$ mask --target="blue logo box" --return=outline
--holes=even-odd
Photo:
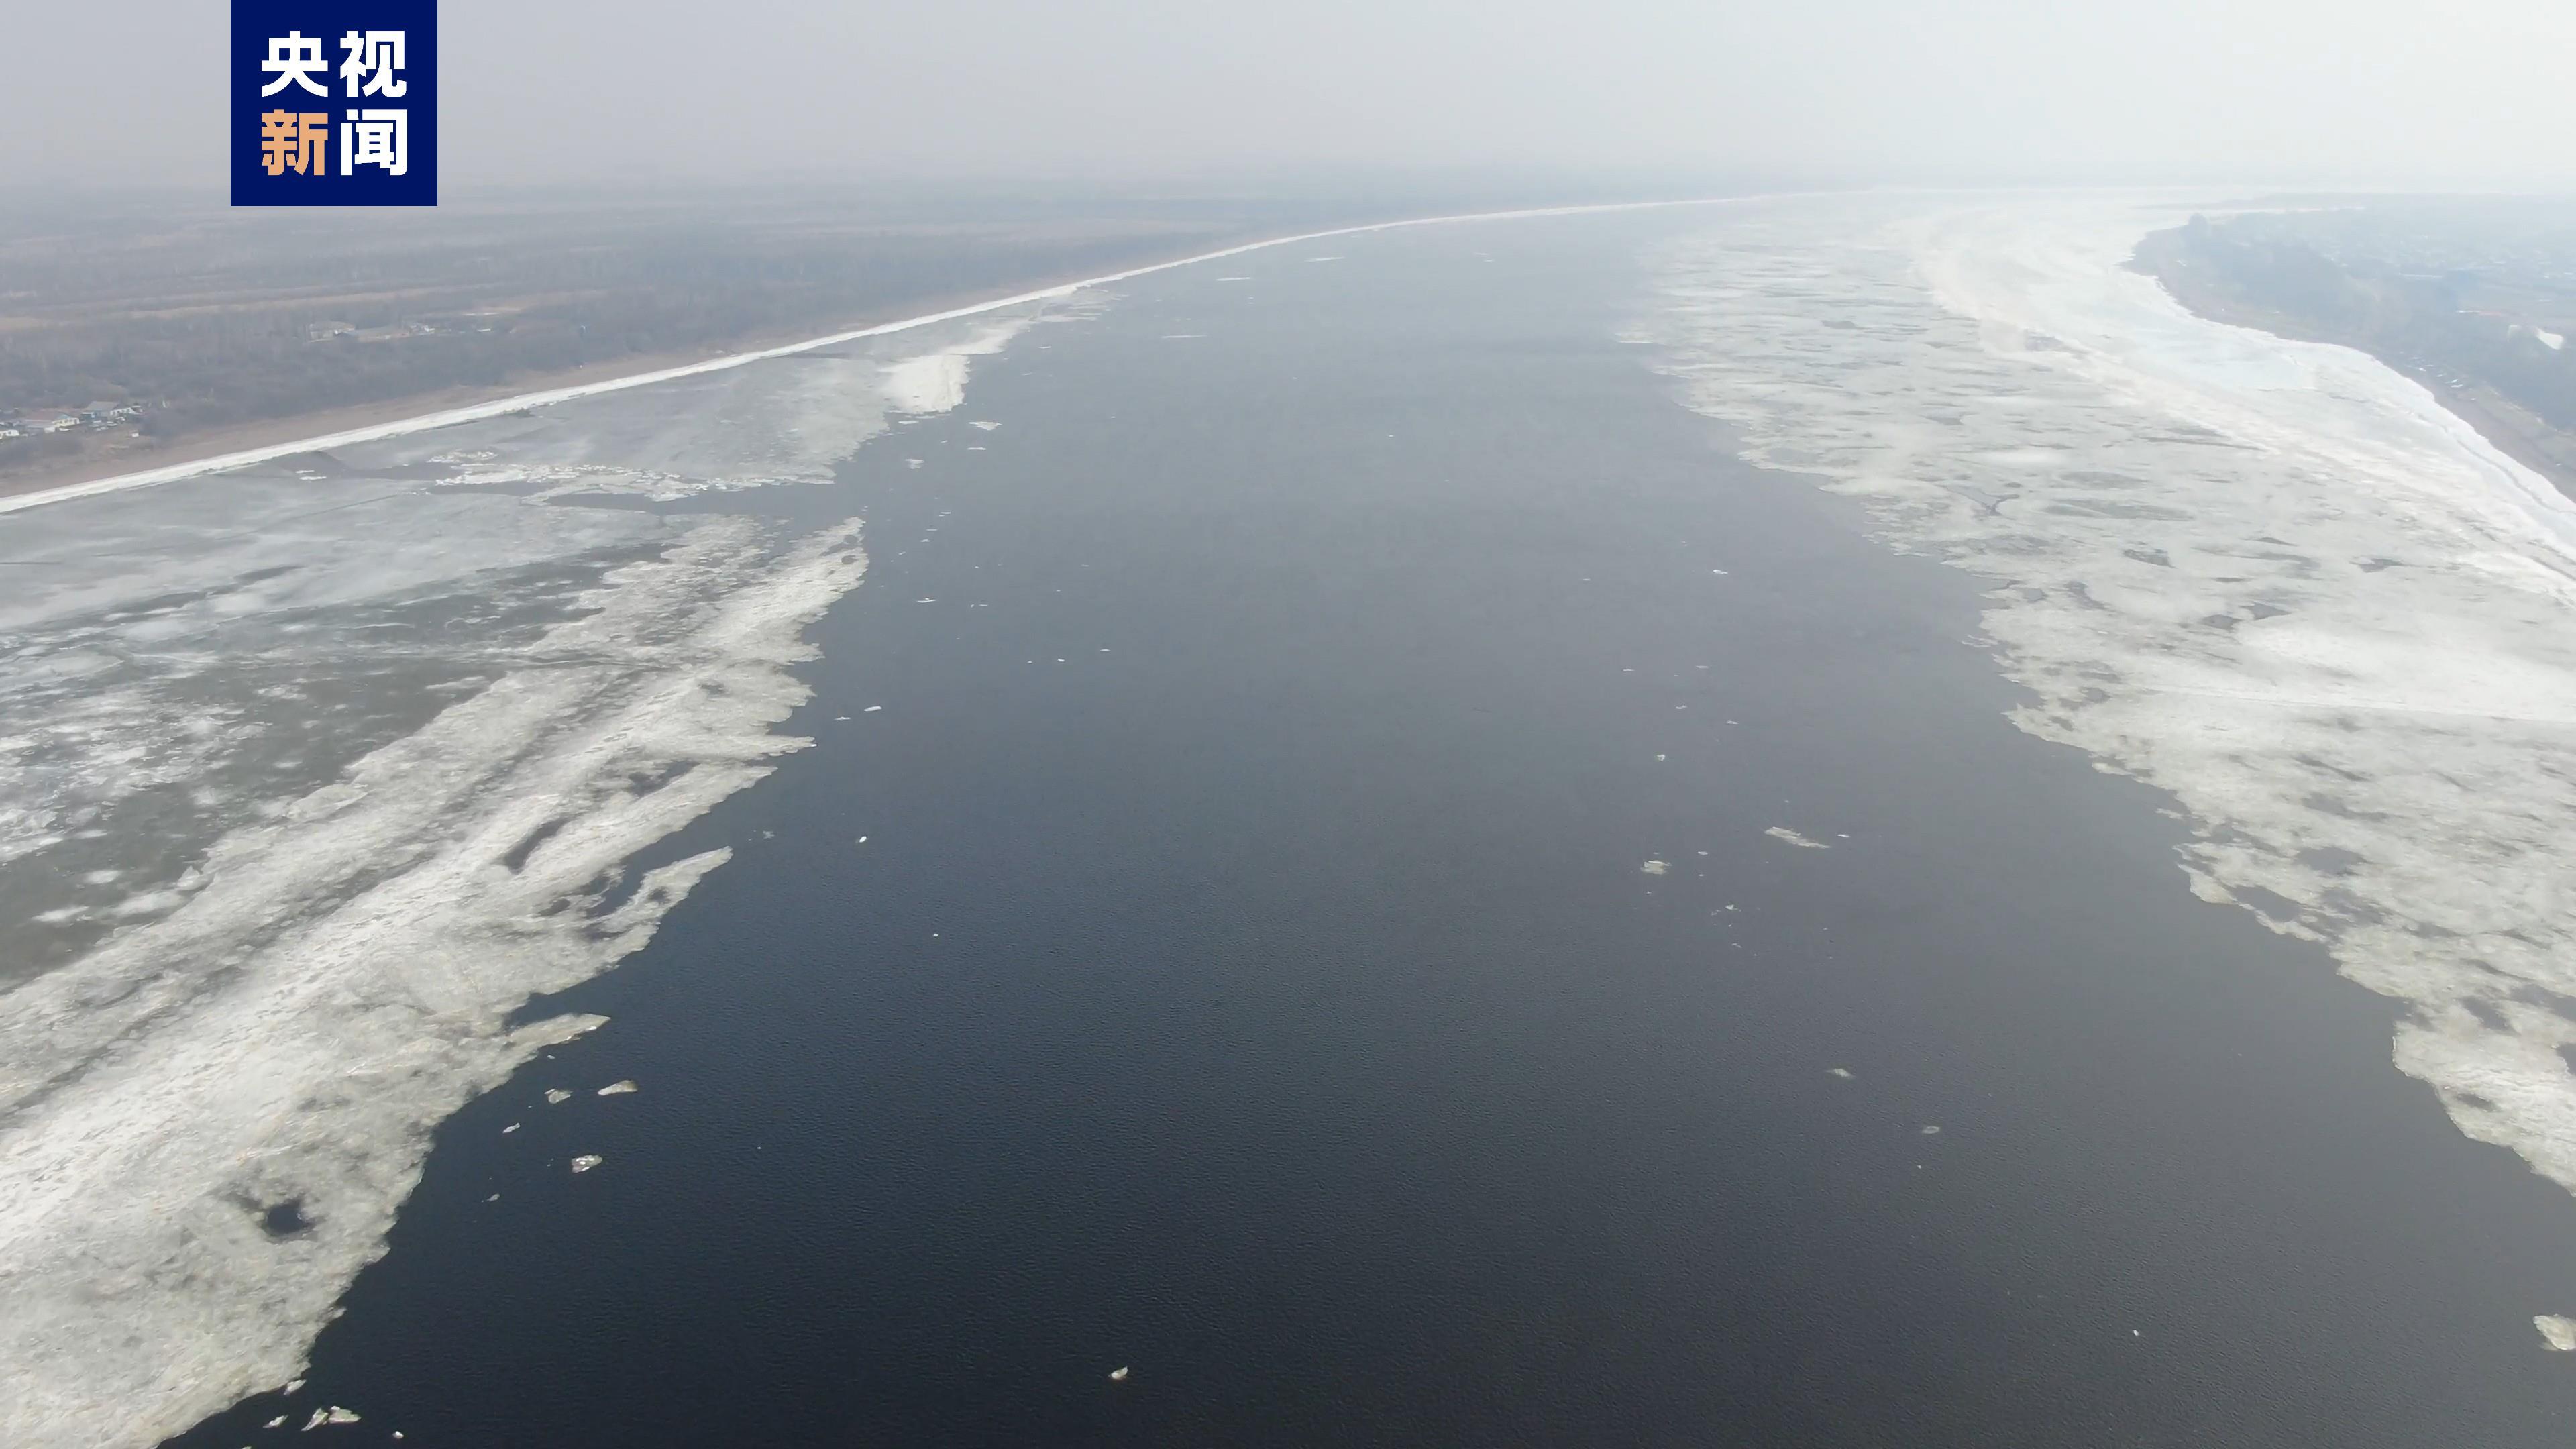
[[[229,63],[231,203],[236,206],[433,206],[437,200],[437,41],[435,0],[232,0]]]

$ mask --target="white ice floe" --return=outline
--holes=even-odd
[[[1662,875],[1667,873],[1669,869],[1669,862],[1659,859],[1648,859],[1641,867],[1642,872],[1651,875]]]
[[[829,482],[836,464],[898,420],[943,413],[963,403],[973,359],[993,354],[1033,323],[1080,313],[1061,304],[1033,304],[1010,312],[807,354],[764,359],[735,370],[683,379],[657,389],[655,409],[640,409],[616,395],[562,402],[536,418],[502,417],[447,430],[438,439],[445,447],[426,460],[455,470],[447,486],[502,489],[540,499],[599,493],[634,494],[664,500],[773,485]],[[388,443],[387,457],[420,450]]]
[[[1130,1375],[1131,1369],[1127,1366],[1122,1366],[1113,1370],[1107,1375],[1111,1381],[1124,1382]]]
[[[596,1095],[603,1097],[636,1093],[640,1090],[637,1084],[630,1079],[616,1082],[598,1089]]]
[[[1780,826],[1771,826],[1763,832],[1766,836],[1796,847],[1821,850],[1832,848],[1829,843],[1809,837],[1793,829]]]
[[[2139,235],[2184,213],[2119,199],[1874,198],[1768,203],[1659,251],[1657,301],[1635,330],[1695,408],[1730,423],[1747,457],[1865,501],[1888,543],[1944,559],[1988,583],[1983,645],[2032,696],[2014,723],[2172,793],[2195,834],[2180,863],[2199,895],[2252,908],[2271,929],[2324,944],[2347,977],[2404,1003],[2393,1049],[2397,1066],[2434,1086],[2459,1126],[2576,1191],[2576,906],[2567,860],[2576,805],[2576,505],[2489,445],[2418,386],[2365,355],[2203,321],[2123,264]]]
[[[509,1024],[524,1001],[586,980],[646,942],[665,913],[728,854],[707,850],[630,877],[622,862],[768,772],[771,758],[806,743],[772,732],[810,693],[789,671],[813,656],[800,635],[864,570],[855,521],[792,541],[747,518],[647,523],[656,547],[604,572],[536,638],[494,653],[479,686],[275,808],[246,810],[202,852],[183,905],[118,927],[76,958],[0,992],[0,1441],[15,1449],[150,1444],[259,1389],[289,1379],[352,1276],[376,1256],[440,1121],[548,1047],[598,1024],[578,1015]],[[522,509],[534,529],[562,510],[478,497],[454,502]],[[300,1226],[280,1235],[267,1225],[282,1204]]]
[[[550,1104],[560,1104],[569,1100],[572,1094],[568,1089],[547,1089],[544,1094],[545,1101]]]
[[[2547,1348],[2559,1352],[2576,1352],[2576,1318],[2562,1315],[2536,1315],[2533,1321]]]
[[[884,366],[885,392],[891,410],[920,416],[951,411],[963,401],[973,358],[998,353],[1026,324],[1026,318],[1013,318],[978,328],[955,345],[902,359]]]
[[[595,1154],[584,1154],[571,1158],[569,1166],[571,1172],[577,1174],[585,1173],[601,1164],[605,1160],[602,1156]]]

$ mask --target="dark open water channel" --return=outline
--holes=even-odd
[[[452,1119],[383,1260],[359,1280],[283,1430],[265,1396],[176,1442],[284,1444],[314,1403],[365,1415],[315,1438],[428,1446],[997,1445],[2563,1445],[2576,1429],[2576,1363],[2541,1352],[2529,1316],[2576,1301],[2576,1205],[2502,1151],[2468,1143],[2389,1061],[2387,1009],[2304,949],[2186,893],[2158,796],[2011,729],[1963,576],[1885,552],[1807,483],[1745,468],[1614,333],[1641,296],[1639,219],[1488,224],[1298,247],[1139,280],[1098,320],[1037,328],[979,370],[964,409],[869,444],[835,487],[732,496],[722,506],[870,518],[870,576],[821,626],[809,751],[654,854],[736,847],[646,951],[562,1003],[614,1021]]]

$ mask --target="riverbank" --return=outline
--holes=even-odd
[[[2470,425],[2496,449],[2547,479],[2561,493],[2576,500],[2576,434],[2552,425],[2481,379],[2467,374],[2447,375],[2421,358],[2408,355],[2360,331],[2323,326],[2310,319],[2242,297],[2222,286],[2208,269],[2191,265],[2184,228],[2171,228],[2142,238],[2129,265],[2156,279],[2177,302],[2206,320],[2263,331],[2290,340],[2343,346],[2364,353],[2425,388],[2440,405]]]
[[[354,431],[375,429],[415,418],[493,403],[529,394],[583,387],[801,343],[818,336],[861,330],[917,316],[950,312],[1084,280],[1100,272],[1097,256],[1060,267],[1038,270],[979,289],[915,294],[834,316],[830,321],[754,329],[704,346],[626,355],[564,370],[524,374],[490,386],[441,388],[370,403],[257,420],[190,433],[146,446],[97,450],[72,458],[0,472],[0,499],[13,498]],[[1193,235],[1172,245],[1140,249],[1122,262],[1150,266],[1253,240],[1257,232],[1228,230]]]

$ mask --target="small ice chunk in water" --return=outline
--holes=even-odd
[[[973,420],[969,425],[980,430],[989,432],[997,429],[1001,425],[995,421]]]
[[[639,1090],[638,1086],[633,1080],[629,1079],[616,1082],[598,1089],[597,1095],[602,1097],[634,1093]]]
[[[885,707],[881,705],[871,705],[863,708],[862,713],[873,712],[879,712]]]
[[[1837,1066],[1829,1069],[1829,1074],[1842,1079],[1851,1079],[1854,1075],[1849,1069]]]
[[[1108,1373],[1108,1378],[1115,1382],[1123,1382],[1130,1376],[1130,1366],[1122,1366]]]
[[[584,1154],[572,1158],[569,1170],[577,1174],[586,1172],[599,1165],[604,1160],[599,1154]]]
[[[1795,830],[1780,826],[1766,828],[1765,835],[1797,847],[1822,850],[1831,848],[1829,843],[1808,837]]]
[[[1920,1130],[1921,1135],[1936,1135],[1943,1130],[1937,1125],[1926,1124]]]
[[[506,1126],[502,1131],[502,1135],[507,1135],[520,1129],[521,1123],[514,1122]]]
[[[310,1418],[302,1427],[301,1432],[310,1432],[328,1420],[328,1411],[324,1409],[315,1409]]]
[[[559,1104],[569,1099],[572,1094],[567,1089],[548,1089],[545,1094],[545,1100],[550,1104]]]
[[[360,1415],[343,1407],[334,1405],[328,1410],[325,1422],[336,1424],[356,1423],[360,1421]]]
[[[279,1415],[266,1422],[263,1427],[270,1429],[275,1429],[283,1426],[287,1421],[287,1415]]]
[[[1652,875],[1663,875],[1669,870],[1669,863],[1660,859],[1649,859],[1642,864],[1641,869],[1644,873]]]
[[[2561,1352],[2576,1352],[2576,1318],[2564,1315],[2537,1315],[2532,1321],[2550,1350]]]

